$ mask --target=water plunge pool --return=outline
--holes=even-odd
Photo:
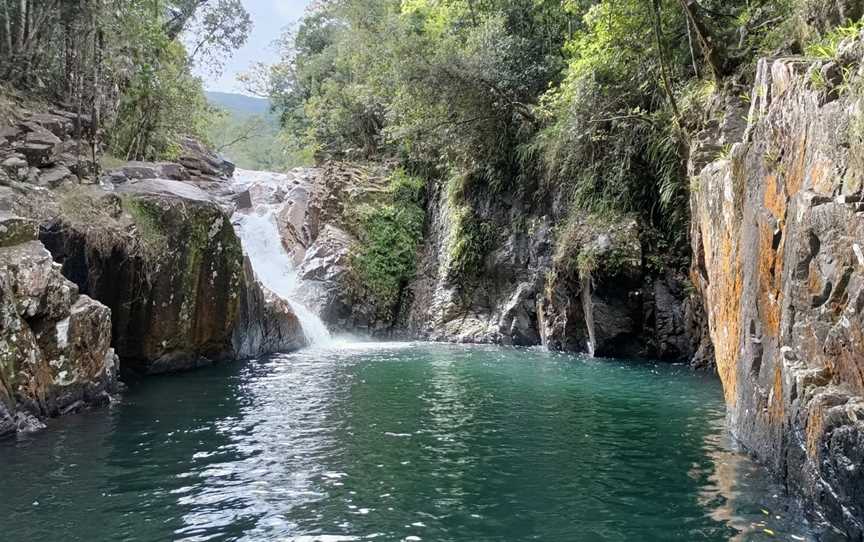
[[[542,541],[807,540],[811,538],[766,472],[730,448],[724,430],[724,409],[719,381],[678,365],[594,360],[527,349],[406,343],[389,344],[359,343],[210,368],[187,374],[152,378],[133,384],[114,407],[53,420],[48,431],[0,443],[0,513],[4,540],[27,541],[45,540],[328,541]]]

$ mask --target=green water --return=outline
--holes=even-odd
[[[724,412],[719,382],[681,367],[591,360],[530,350],[416,344],[368,345],[317,352],[311,351],[169,377],[152,378],[131,386],[114,407],[52,421],[50,430],[0,444],[0,539],[12,541],[189,540],[297,541],[412,540],[443,541],[628,541],[810,539],[764,472],[728,447],[723,426]]]

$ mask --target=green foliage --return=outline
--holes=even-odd
[[[638,249],[634,252],[632,244],[639,241],[630,238],[633,232],[627,227],[628,221],[626,216],[611,213],[586,215],[580,212],[571,212],[564,226],[557,232],[555,252],[553,256],[554,271],[560,275],[585,277],[602,268],[605,274],[612,276],[630,266],[639,266]],[[597,239],[600,235],[607,237],[607,242],[602,245],[597,245]]]
[[[0,77],[14,87],[42,98],[67,104],[76,111],[90,115],[99,126],[107,129],[81,133],[99,147],[101,134],[107,134],[107,146],[115,156],[127,159],[171,158],[176,152],[180,135],[203,137],[211,113],[203,96],[201,81],[191,74],[195,61],[216,71],[228,52],[244,43],[252,23],[239,0],[78,0],[74,1],[0,0]],[[180,35],[191,44],[191,54],[187,52]]]
[[[485,260],[494,245],[495,236],[493,224],[478,217],[470,206],[464,205],[451,210],[451,216],[453,223],[448,253],[449,259],[449,265],[448,274],[451,280],[469,282],[481,275],[485,267]]]
[[[213,113],[205,98],[201,81],[189,73],[185,49],[178,41],[163,42],[160,38],[153,45],[156,51],[147,51],[146,54],[154,54],[152,61],[141,66],[128,83],[125,91],[121,96],[116,116],[110,131],[109,148],[112,154],[130,159],[147,160],[170,159],[176,157],[179,150],[178,143],[181,136],[188,135],[206,141],[206,131]]]
[[[651,246],[686,255],[689,183],[686,172],[689,140],[711,120],[713,96],[727,85],[747,84],[759,55],[794,49],[800,0],[655,0],[447,0],[333,0],[317,6],[284,41],[284,60],[253,79],[273,98],[285,128],[298,136],[297,144],[320,159],[330,157],[398,161],[434,181],[446,179],[453,226],[450,243],[451,279],[465,278],[481,273],[499,225],[487,220],[489,204],[511,194],[533,203],[548,197],[566,202],[561,214],[637,217],[646,231],[663,233]]]
[[[213,120],[207,128],[207,137],[216,151],[223,154],[240,168],[252,170],[277,171],[286,171],[295,167],[312,165],[312,157],[294,145],[290,134],[279,126],[278,118],[272,115],[259,115],[218,109],[213,116]]]
[[[391,174],[385,202],[365,205],[360,209],[360,241],[357,251],[352,255],[351,265],[356,275],[361,289],[375,301],[375,305],[384,316],[392,315],[393,309],[398,306],[402,292],[415,273],[417,248],[422,238],[425,213],[422,206],[424,187],[424,182],[400,169]]]
[[[823,36],[812,41],[805,46],[805,52],[808,56],[830,60],[836,58],[839,45],[845,39],[858,37],[864,25],[864,21],[860,21],[837,27]]]

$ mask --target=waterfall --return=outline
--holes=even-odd
[[[319,346],[331,340],[331,336],[325,324],[314,312],[295,299],[299,282],[294,263],[283,247],[278,227],[271,209],[266,206],[262,206],[248,214],[237,213],[232,219],[244,250],[250,261],[257,277],[265,287],[284,299],[290,304],[300,323],[305,336],[310,345]]]

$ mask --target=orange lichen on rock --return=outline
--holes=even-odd
[[[806,447],[808,455],[812,460],[818,459],[820,447],[823,440],[824,405],[818,401],[813,401],[807,420],[806,429]]]
[[[773,248],[774,233],[768,224],[762,223],[759,227],[758,288],[758,309],[763,325],[763,333],[776,339],[779,330],[781,314],[780,305],[781,296],[780,285],[780,278],[782,274],[782,258],[778,257],[778,253]]]
[[[765,191],[764,189],[763,202],[765,208],[769,210],[775,219],[781,222],[785,219],[787,204],[787,197],[785,191],[775,175],[769,174],[764,178]]]
[[[707,255],[709,247],[706,246],[706,262],[709,268],[718,271],[711,274],[711,286],[709,290],[709,317],[712,323],[711,328],[712,339],[715,349],[715,358],[719,377],[723,385],[724,396],[728,404],[733,405],[737,397],[737,371],[741,330],[740,319],[740,303],[743,287],[743,278],[737,240],[733,238],[738,232],[729,230],[722,228],[711,228],[708,237],[715,236],[719,241],[715,249],[710,252],[711,256]]]
[[[835,187],[835,180],[828,175],[831,163],[826,160],[818,160],[810,166],[808,172],[809,180],[808,187],[818,194],[826,196],[832,195]]]
[[[783,378],[780,364],[775,366],[774,375],[774,381],[769,406],[769,419],[772,424],[782,424],[784,420],[784,412]]]
[[[799,139],[792,154],[792,160],[787,169],[784,179],[785,191],[787,200],[792,198],[800,191],[807,173],[807,137],[805,132]]]

